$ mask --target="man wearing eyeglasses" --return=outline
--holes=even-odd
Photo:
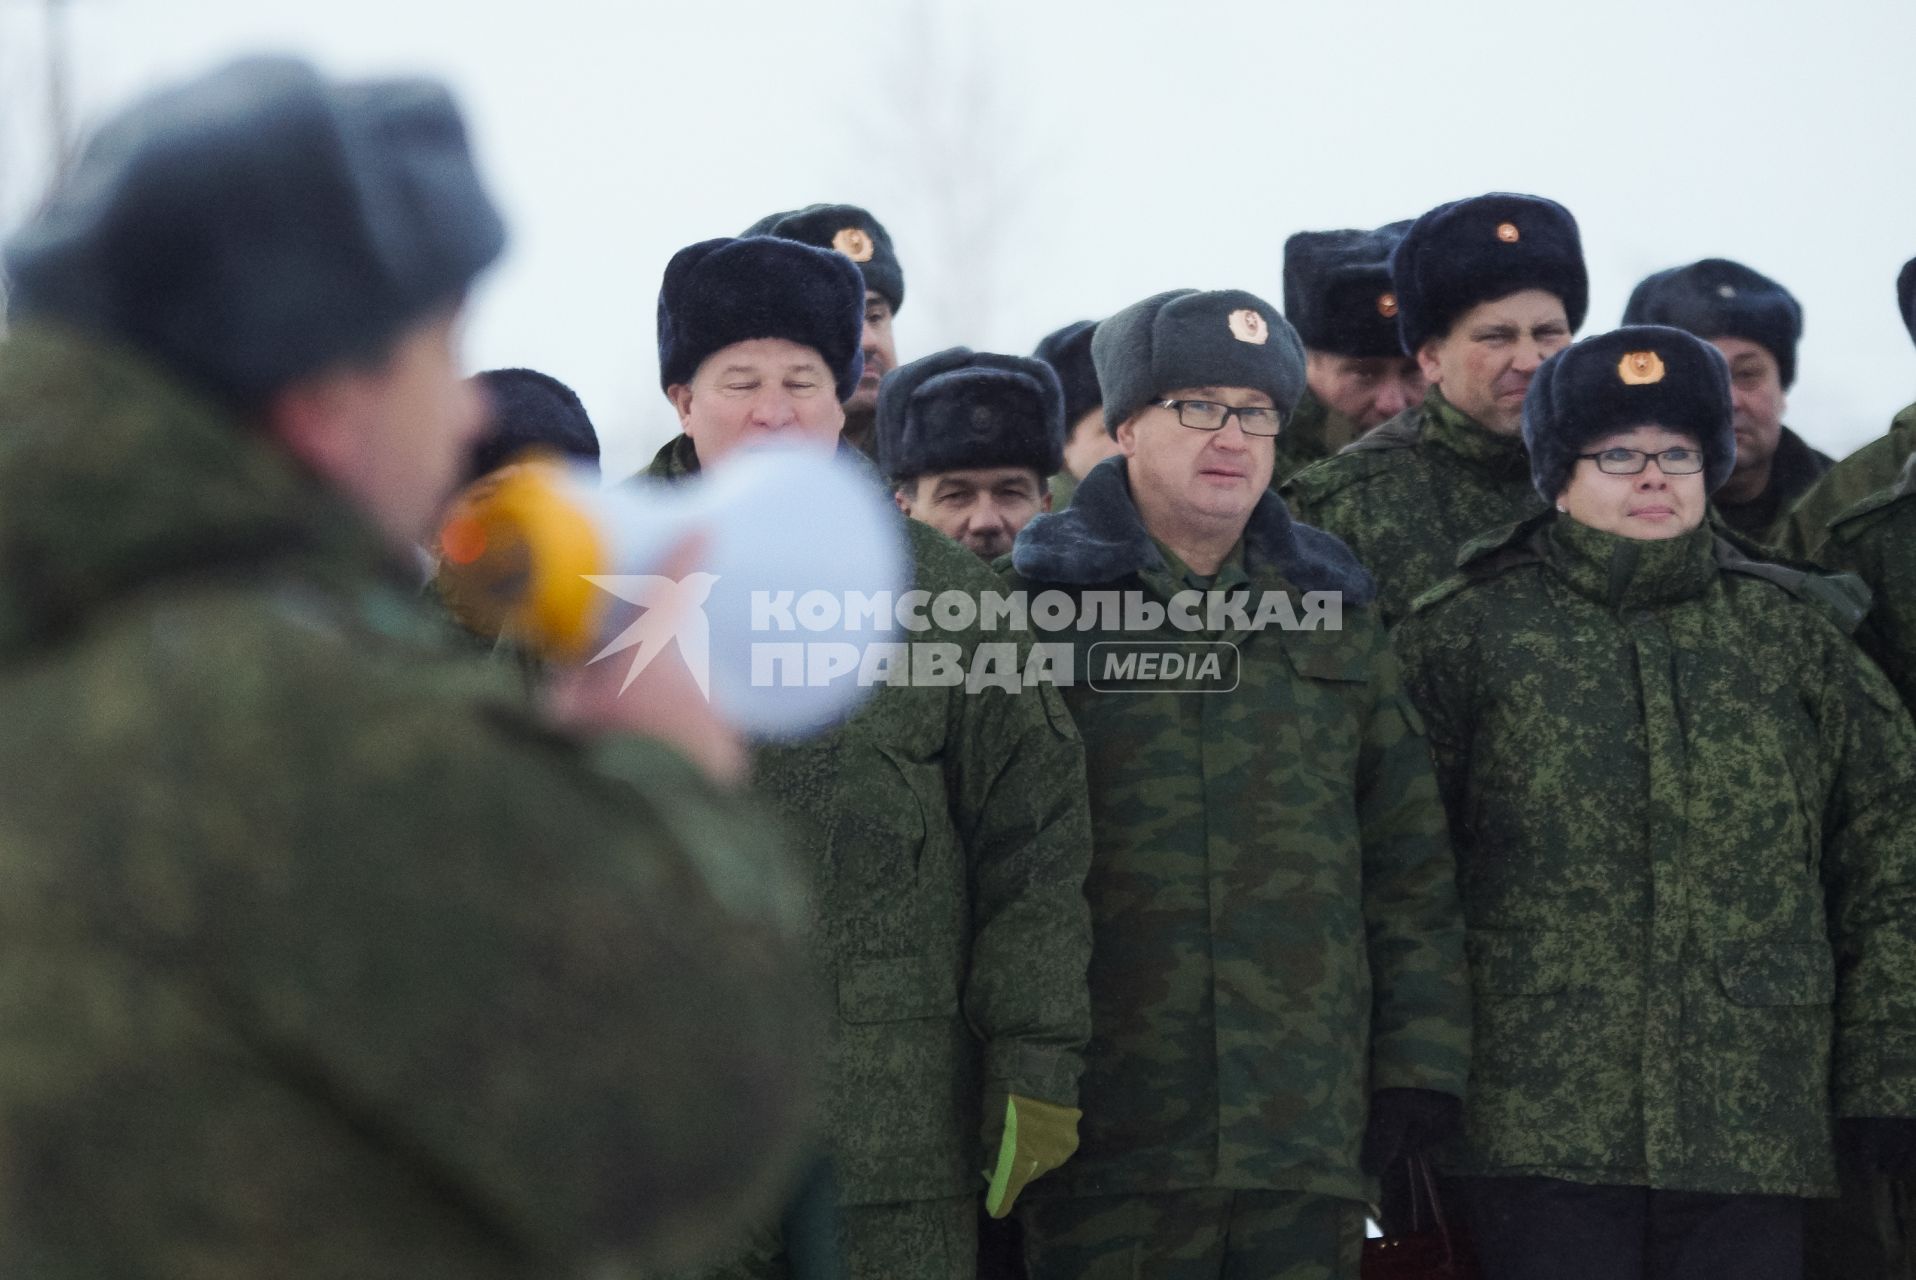
[[[1275,442],[1306,383],[1300,339],[1271,305],[1246,292],[1180,290],[1150,297],[1100,323],[1091,346],[1108,425],[1122,452],[1087,473],[1066,512],[1036,518],[1016,540],[1008,570],[1030,599],[1061,592],[1077,605],[1068,703],[1086,744],[1092,815],[1092,1034],[1081,1091],[1084,1116],[1076,1158],[1028,1191],[1020,1207],[1032,1280],[1101,1275],[1355,1277],[1372,1174],[1442,1139],[1456,1124],[1468,1060],[1468,1001],[1454,868],[1424,739],[1404,696],[1366,573],[1336,539],[1294,522],[1270,486]]]
[[[1389,259],[1402,350],[1416,357],[1430,385],[1424,401],[1284,483],[1283,492],[1297,516],[1342,538],[1377,579],[1381,613],[1391,625],[1408,613],[1412,600],[1451,575],[1460,546],[1477,535],[1540,512],[1520,432],[1524,396],[1541,362],[1570,343],[1587,310],[1587,279],[1576,222],[1562,205],[1530,195],[1493,193],[1436,207],[1416,220]]]

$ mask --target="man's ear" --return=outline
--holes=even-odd
[[[1444,339],[1433,337],[1423,343],[1416,354],[1416,360],[1426,382],[1434,386],[1438,383],[1441,370],[1438,353]]]
[[[893,493],[894,503],[901,512],[909,518],[912,513],[912,500],[906,488],[901,485],[894,489]]]
[[[690,384],[680,383],[666,387],[666,394],[678,414],[682,431],[686,434],[692,434],[687,427],[690,416],[693,397],[693,390]]]
[[[1041,511],[1048,513],[1052,510],[1053,500],[1048,484],[1041,488],[1039,504]]]
[[[1137,414],[1133,414],[1118,425],[1114,434],[1122,452],[1128,458],[1135,456],[1137,449]]]
[[[335,479],[350,471],[356,464],[364,443],[357,428],[366,413],[368,391],[363,376],[349,370],[335,369],[306,377],[274,393],[264,412],[265,433],[316,473]]]

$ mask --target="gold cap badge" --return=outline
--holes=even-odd
[[[1387,319],[1395,317],[1398,313],[1399,308],[1397,299],[1394,293],[1387,292],[1380,295],[1377,300],[1377,309],[1380,315]]]
[[[872,258],[874,251],[873,242],[866,232],[857,227],[845,227],[836,233],[832,242],[832,247],[856,263],[864,263]]]
[[[1659,356],[1653,351],[1641,351],[1624,354],[1618,365],[1618,374],[1624,384],[1633,386],[1654,384],[1662,380],[1665,375],[1665,367]]]
[[[1519,229],[1513,222],[1503,222],[1496,229],[1496,235],[1499,240],[1505,243],[1517,243],[1521,237]]]
[[[1261,345],[1267,341],[1269,334],[1268,326],[1263,316],[1254,309],[1241,308],[1229,314],[1228,323],[1231,333],[1240,341]]]

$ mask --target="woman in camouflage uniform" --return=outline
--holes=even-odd
[[[1803,1198],[1835,1192],[1835,1131],[1878,1164],[1894,1165],[1916,1145],[1916,910],[1916,736],[1891,687],[1815,602],[1807,575],[1742,558],[1703,522],[1708,498],[1735,460],[1727,372],[1712,348],[1677,330],[1642,325],[1590,339],[1547,362],[1528,393],[1522,425],[1537,489],[1556,508],[1469,547],[1460,576],[1428,593],[1397,635],[1411,692],[1426,718],[1451,821],[1467,923],[1476,1030],[1464,1128],[1447,1183],[1490,1280],[1800,1277]]]

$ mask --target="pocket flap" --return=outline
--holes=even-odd
[[[921,955],[847,962],[840,970],[837,985],[839,1015],[844,1022],[853,1024],[876,1023],[955,1015],[957,1011],[957,985],[955,976],[936,957]]]
[[[1341,633],[1286,633],[1282,640],[1282,646],[1293,668],[1299,675],[1311,679],[1362,683],[1372,679],[1375,657],[1373,653],[1344,638]]]
[[[1717,952],[1718,976],[1726,996],[1739,1005],[1753,1006],[1829,1005],[1834,1001],[1835,987],[1834,957],[1828,944],[1819,942],[1738,941],[1719,944]]]

